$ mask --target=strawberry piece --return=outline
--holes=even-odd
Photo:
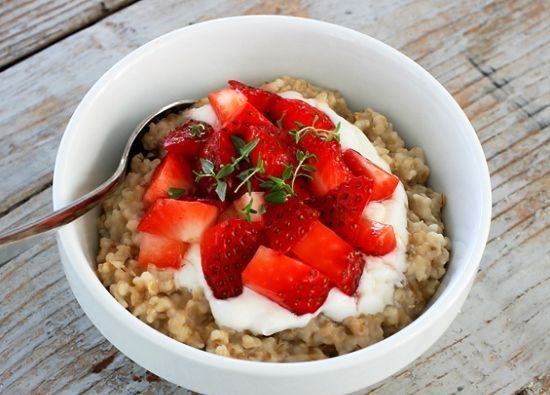
[[[230,121],[225,126],[229,134],[236,134],[241,136],[245,135],[248,128],[252,126],[259,126],[268,128],[271,135],[282,134],[282,132],[277,128],[261,113],[251,104],[247,102],[243,106],[240,112],[233,115]]]
[[[343,161],[339,148],[332,144],[325,143],[320,138],[314,138],[319,142],[316,145],[310,144],[309,152],[316,155],[316,158],[308,160],[308,163],[315,168],[315,172],[311,173],[312,179],[310,183],[312,193],[316,196],[322,196],[331,190],[350,180],[353,175]]]
[[[246,96],[238,91],[229,88],[225,88],[212,93],[207,97],[221,123],[223,128],[225,128],[229,134],[235,134],[241,132],[251,125],[267,125],[271,127],[272,123],[248,101]]]
[[[209,136],[212,132],[212,127],[206,123],[190,119],[180,126],[170,132],[164,141],[164,147],[167,151],[190,157],[196,157],[206,142]]]
[[[297,130],[311,126],[318,129],[325,130],[331,130],[335,129],[335,125],[325,113],[302,100],[298,99],[289,99],[281,97],[277,95],[270,104],[266,112],[267,118],[281,127],[284,131]]]
[[[250,219],[250,221],[254,222],[263,220],[263,210],[265,210],[265,205],[264,192],[253,192],[255,191],[249,193],[247,192],[233,202],[233,205],[236,211],[237,215],[241,218]],[[248,211],[248,215],[246,214]]]
[[[138,225],[138,231],[149,233],[167,238],[191,243],[200,241],[204,231],[214,223],[220,210],[215,206],[195,201],[183,201],[171,199],[161,199],[156,200],[143,217]]]
[[[298,315],[312,313],[319,309],[327,298],[331,285],[329,279],[317,270],[297,260],[264,246],[260,246],[242,274],[242,278],[244,285]]]
[[[228,84],[231,88],[245,95],[249,103],[251,104],[262,113],[264,113],[270,108],[272,104],[279,96],[276,94],[263,89],[247,85],[241,82],[233,80],[229,80]]]
[[[382,200],[390,197],[393,193],[399,182],[398,177],[386,171],[375,164],[368,159],[364,157],[358,152],[352,149],[347,149],[343,154],[344,161],[354,175],[363,175],[371,177],[374,181],[373,190],[371,198],[373,200]]]
[[[263,240],[261,231],[263,226],[257,222],[250,223],[243,219],[229,219],[210,228],[205,232],[201,244],[201,264],[206,281],[216,298],[225,299],[242,294],[243,287],[241,274]]]
[[[352,177],[349,181],[348,181],[331,190],[324,196],[314,199],[312,203],[320,212],[322,221],[337,232],[339,232],[357,222],[361,216],[364,209],[369,202],[372,191],[373,182],[371,178],[364,176]]]
[[[245,95],[239,92],[229,88],[224,88],[211,93],[208,96],[209,103],[211,104],[216,115],[220,121],[223,128],[233,120],[233,118],[239,114],[247,103],[247,99]]]
[[[283,253],[287,252],[308,233],[312,223],[319,218],[319,212],[305,204],[305,202],[290,198],[285,204],[274,204],[269,206],[264,216],[265,230],[269,245],[273,249]]]
[[[146,268],[148,264],[152,264],[159,268],[170,268],[179,269],[182,265],[183,258],[190,244],[181,241],[169,239],[164,237],[146,233],[141,233],[140,238],[140,245],[139,250],[138,263],[141,267]]]
[[[193,193],[194,189],[194,176],[192,172],[191,166],[185,158],[180,155],[173,153],[168,153],[154,171],[150,182],[143,196],[143,201],[146,206],[150,206],[156,199],[170,197],[171,192],[177,191],[177,195],[187,195]]]
[[[395,249],[397,243],[394,230],[391,225],[385,224],[366,218],[360,218],[359,221],[354,224],[343,232],[343,237],[356,247],[360,249],[367,254],[377,256],[381,256],[391,252]]]
[[[243,137],[250,136],[249,128],[253,126],[265,127],[269,136],[278,137],[284,133],[276,127],[257,109],[250,103],[244,95],[231,89],[219,91],[214,96],[210,95],[209,99],[213,106],[223,119],[222,120],[224,127],[230,135],[236,134]],[[252,137],[246,141],[252,140]]]
[[[292,248],[292,252],[303,262],[315,268],[328,277],[341,291],[350,296],[354,294],[358,286],[363,271],[364,261],[362,254],[341,238],[334,232],[319,221],[314,221],[311,225],[309,230]]]
[[[275,177],[280,177],[288,166],[294,164],[295,160],[295,154],[288,149],[288,145],[277,137],[279,129],[270,123],[269,125],[251,125],[244,131],[244,137],[247,142],[257,139],[258,143],[250,154],[251,161],[255,166],[259,164],[260,158],[263,163],[263,167],[268,175]]]
[[[227,133],[226,129],[222,129],[213,131],[200,151],[195,166],[196,173],[203,173],[203,169],[201,163],[201,159],[208,161],[213,165],[213,171],[218,172],[222,166],[231,162],[233,157],[237,155],[236,150],[231,140],[230,134]],[[217,196],[215,190],[216,187],[214,178],[210,177],[202,177],[197,183],[200,192],[206,196],[214,198]],[[235,182],[239,181],[232,175],[227,177],[228,191],[232,191]]]
[[[358,176],[332,190],[324,196],[316,199],[312,204],[319,210],[322,221],[353,246],[368,254],[379,256],[390,252],[395,248],[396,242],[393,226],[379,223],[362,217],[362,213],[372,194],[373,184],[372,179],[366,176]]]
[[[223,165],[231,162],[232,158],[236,155],[236,151],[231,139],[231,135],[224,129],[215,131],[210,135],[205,144],[199,153],[199,157],[211,161],[218,170]]]

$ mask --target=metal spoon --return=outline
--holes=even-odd
[[[0,264],[10,259],[31,245],[35,236],[45,233],[73,221],[95,207],[111,194],[122,181],[129,167],[131,157],[142,150],[141,138],[148,129],[147,126],[152,122],[164,117],[170,113],[178,112],[190,106],[195,100],[182,100],[168,105],[147,117],[134,129],[127,142],[118,166],[114,174],[101,185],[68,205],[31,223],[20,226],[14,229],[0,233]]]

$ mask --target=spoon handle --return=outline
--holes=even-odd
[[[108,196],[112,192],[123,177],[115,175],[98,187],[70,204],[54,212],[28,224],[22,225],[12,230],[6,232],[0,233],[0,265],[32,245],[28,242],[30,238],[42,234],[66,224],[81,216],[96,206]]]
[[[135,149],[134,143],[141,140],[138,138],[147,130],[146,126],[150,123],[165,116],[169,113],[182,111],[190,106],[197,100],[184,99],[165,106],[142,121],[134,130],[130,136],[124,149],[121,160],[114,174],[106,181],[101,185],[67,206],[37,220],[29,224],[23,225],[7,232],[0,233],[0,265],[30,246],[29,239],[59,227],[68,223],[79,217],[97,205],[111,193],[124,177],[126,168],[129,163],[128,159],[132,153],[132,149]]]

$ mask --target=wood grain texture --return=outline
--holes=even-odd
[[[70,34],[83,28],[135,1],[136,0],[48,0],[44,1],[28,0],[3,0],[0,4],[0,70],[40,50]]]
[[[64,128],[77,103],[100,75],[128,52],[160,34],[188,24],[222,16],[265,13],[295,15],[337,23],[371,35],[406,53],[433,74],[452,94],[473,123],[488,160],[493,191],[493,221],[489,240],[473,289],[462,310],[447,332],[428,352],[404,370],[361,393],[384,394],[536,394],[550,394],[550,310],[547,300],[550,293],[550,153],[549,134],[550,110],[550,2],[525,0],[465,1],[433,0],[351,1],[343,2],[295,0],[266,2],[258,1],[142,0],[124,8],[122,1],[108,3],[122,9],[73,26],[60,36],[50,36],[43,51],[39,35],[48,36],[48,26],[38,27],[32,23],[41,7],[48,7],[48,19],[67,19],[69,5],[88,15],[101,6],[99,1],[3,2],[0,6],[0,48],[22,48],[38,45],[0,73],[0,173],[4,182],[0,192],[0,228],[7,227],[48,211],[51,205],[51,180],[56,151]],[[76,302],[63,275],[53,237],[49,236],[0,268],[0,393],[188,393],[146,372],[111,346],[87,319]]]

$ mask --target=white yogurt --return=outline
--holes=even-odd
[[[380,222],[392,225],[396,234],[397,245],[395,250],[381,257],[365,256],[366,264],[356,294],[352,298],[334,287],[330,292],[326,301],[315,313],[298,316],[268,299],[245,287],[241,295],[225,300],[215,299],[207,284],[201,268],[200,245],[193,244],[184,258],[184,264],[175,277],[177,286],[192,290],[201,288],[209,302],[212,313],[218,325],[225,326],[238,330],[249,330],[255,334],[269,335],[286,329],[303,327],[314,317],[322,313],[336,321],[340,322],[347,317],[381,312],[388,305],[392,304],[395,287],[403,284],[406,265],[406,247],[408,242],[407,221],[407,197],[403,186],[400,182],[391,198],[378,202],[369,202],[362,215]],[[310,99],[303,99],[298,92],[286,92],[281,96],[301,99],[325,112],[335,125],[340,123],[340,142],[343,149],[353,148],[379,166],[389,171],[389,166],[377,153],[375,148],[362,131],[337,114],[325,103]],[[213,114],[212,108],[208,105],[203,108],[191,110],[190,117],[202,121],[211,123]]]

